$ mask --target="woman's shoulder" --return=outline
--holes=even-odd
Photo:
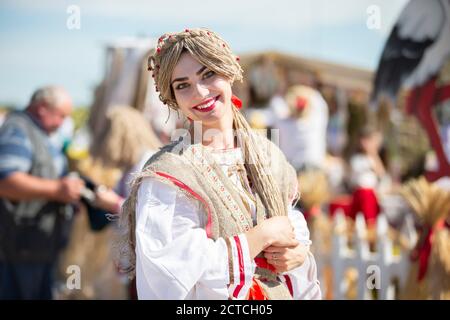
[[[182,140],[178,140],[164,146],[158,151],[150,157],[150,158],[145,164],[137,177],[143,179],[151,177],[156,180],[161,181],[170,185],[184,185],[188,186],[195,185],[198,180],[192,168],[192,164],[189,157],[184,156],[187,145]]]
[[[157,151],[152,154],[150,158],[146,161],[143,167],[143,171],[144,170],[149,167],[155,167],[159,165],[168,164],[178,165],[182,161],[181,156],[183,149],[184,144],[183,144],[181,139],[178,140],[174,141],[167,144],[162,147]]]

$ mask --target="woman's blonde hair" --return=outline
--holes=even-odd
[[[157,47],[148,60],[148,67],[152,72],[156,88],[160,93],[159,97],[162,102],[177,111],[178,107],[171,85],[171,79],[173,71],[182,53],[187,52],[209,69],[226,78],[234,82],[235,80],[242,81],[242,69],[238,62],[238,57],[233,55],[229,46],[225,41],[212,31],[205,29],[186,29],[185,31],[177,33],[166,33],[158,39]]]
[[[230,48],[225,41],[212,31],[205,29],[192,29],[181,32],[164,34],[159,40],[157,48],[149,59],[149,70],[153,71],[154,81],[160,93],[160,100],[171,108],[177,110],[178,106],[171,88],[171,79],[172,73],[183,52],[188,52],[203,65],[233,82],[237,80],[242,81],[242,69],[238,62],[237,57],[233,55]],[[268,170],[268,152],[263,152],[260,147],[261,141],[237,108],[233,107],[234,128],[243,151],[246,170],[254,189],[258,194],[266,209],[269,216],[285,215],[287,211],[279,188],[274,179]],[[134,231],[135,225],[135,213],[124,210],[121,219],[121,225],[128,227],[127,241],[128,247],[128,257],[131,261],[126,271],[132,276],[134,272],[135,256],[135,235]]]

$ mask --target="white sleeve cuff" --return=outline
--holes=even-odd
[[[310,239],[310,233],[308,228],[307,223],[302,213],[298,210],[291,208],[288,212],[288,216],[295,230],[296,238],[299,242],[307,246],[309,246],[313,243]]]

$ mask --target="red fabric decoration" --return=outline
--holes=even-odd
[[[253,281],[252,287],[249,290],[248,296],[247,299],[250,300],[268,300],[268,298],[265,294],[262,289],[253,277],[252,281]]]
[[[376,224],[376,219],[380,211],[379,204],[375,193],[373,189],[369,188],[359,188],[354,191],[352,204],[350,216],[355,219],[357,213],[362,212],[366,221],[366,224],[370,226]]]
[[[429,259],[431,253],[432,243],[432,238],[435,231],[446,227],[446,222],[442,219],[436,223],[435,227],[428,227],[422,231],[426,233],[425,234],[423,243],[419,244],[419,245],[411,254],[411,260],[416,261],[418,260],[419,266],[417,279],[419,282],[423,280],[427,272]]]
[[[418,256],[419,263],[418,278],[417,278],[419,282],[422,281],[426,274],[428,266],[428,263],[429,257],[431,253],[431,238],[433,234],[433,228],[429,228],[427,232],[424,243],[422,245],[419,249]]]
[[[267,262],[266,258],[258,257],[254,259],[254,260],[256,264],[259,268],[267,269],[273,272],[277,272],[276,271],[275,267]]]
[[[351,215],[352,200],[352,196],[350,195],[343,195],[332,199],[332,200],[329,205],[329,214],[332,218],[333,217],[338,209],[342,209],[346,217]]]
[[[241,109],[242,107],[242,102],[237,96],[233,95],[232,95],[231,99],[232,103],[237,107],[235,108]]]
[[[307,104],[307,100],[305,98],[301,97],[297,97],[296,100],[296,109],[301,111],[301,110],[305,109],[305,108]]]

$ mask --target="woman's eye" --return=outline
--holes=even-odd
[[[176,90],[180,90],[185,88],[189,85],[186,83],[180,83],[182,84],[178,84],[175,88]]]
[[[214,71],[209,71],[205,73],[204,72],[203,79],[206,79],[211,77],[216,74],[215,73]]]

